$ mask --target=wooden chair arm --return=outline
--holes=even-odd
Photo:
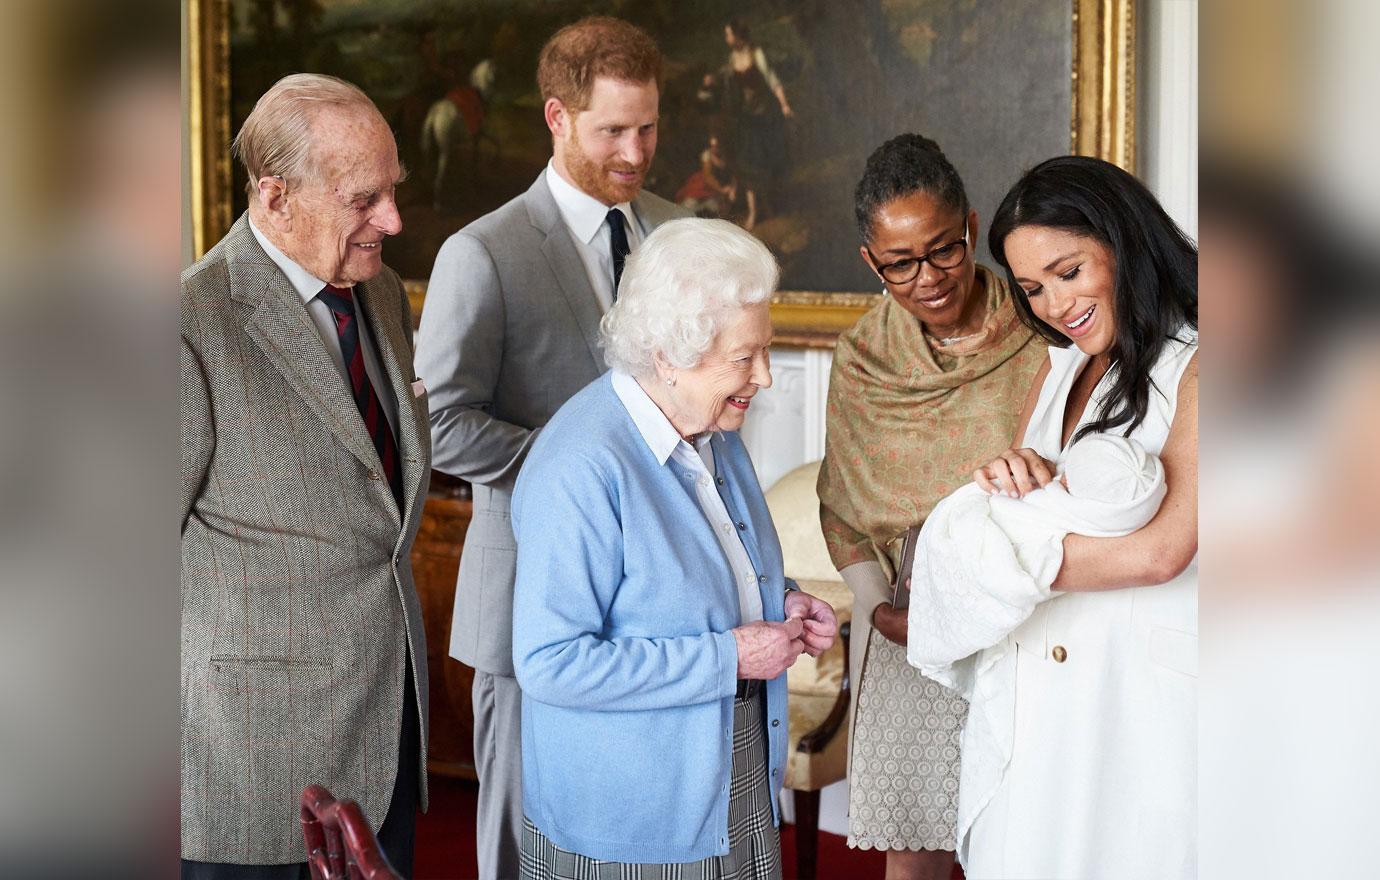
[[[842,644],[843,668],[840,692],[826,718],[814,729],[802,735],[797,744],[796,751],[800,753],[810,755],[822,752],[838,733],[847,718],[850,701],[850,681],[848,663],[851,622],[845,622],[840,626],[839,634]]]

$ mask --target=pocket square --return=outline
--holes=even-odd
[[[422,378],[417,378],[411,382],[411,388],[415,398],[419,398],[426,394],[426,390]]]

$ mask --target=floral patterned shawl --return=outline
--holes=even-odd
[[[922,522],[937,502],[971,479],[971,472],[1009,447],[1035,372],[1046,357],[1046,345],[1019,321],[1006,282],[980,264],[975,282],[985,288],[989,313],[979,337],[941,348],[925,334],[919,321],[891,298],[885,297],[837,340],[826,411],[826,449],[818,484],[822,523],[831,558],[838,569],[863,561],[879,561],[890,577],[894,566],[890,544],[912,526]]]

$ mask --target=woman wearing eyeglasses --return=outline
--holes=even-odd
[[[949,877],[953,865],[961,730],[966,709],[962,699],[906,664],[907,614],[892,607],[890,585],[904,532],[922,522],[937,502],[970,479],[973,471],[1005,450],[1017,422],[1023,397],[1043,359],[1045,349],[1017,316],[1007,282],[974,260],[979,223],[958,173],[933,141],[916,134],[902,134],[874,151],[855,192],[855,214],[862,237],[861,256],[882,282],[885,296],[837,341],[828,401],[826,451],[819,479],[822,524],[832,559],[855,595],[850,668],[855,671],[850,763],[849,846],[887,850],[887,880]]]

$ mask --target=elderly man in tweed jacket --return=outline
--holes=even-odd
[[[360,803],[396,867],[410,876],[417,803],[425,803],[426,653],[421,613],[409,561],[427,487],[430,459],[426,401],[412,371],[411,316],[400,281],[381,261],[382,240],[402,228],[393,195],[402,174],[393,137],[376,108],[358,88],[330,77],[294,74],[261,97],[234,144],[249,176],[250,206],[222,241],[182,276],[180,398],[182,441],[181,837],[183,878],[307,877],[296,808],[303,787],[316,782]]]

